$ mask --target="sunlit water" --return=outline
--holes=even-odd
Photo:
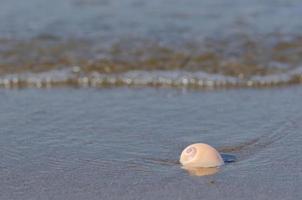
[[[215,199],[232,199],[236,198],[247,199],[298,199],[302,197],[300,192],[302,155],[301,148],[301,100],[302,90],[298,86],[284,89],[256,90],[197,91],[162,89],[74,89],[49,89],[1,90],[0,141],[0,195],[1,199],[151,199],[194,199],[198,198]],[[220,152],[236,156],[237,161],[221,167],[217,174],[200,177],[192,176],[178,164],[179,155],[185,146],[196,142],[206,142],[217,148]]]

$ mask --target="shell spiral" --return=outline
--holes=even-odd
[[[207,144],[201,143],[198,143],[190,145],[183,150],[180,157],[180,163],[185,167],[205,167],[203,168],[210,167],[216,167],[220,166],[224,164],[224,162],[217,150],[215,149],[211,146]]]

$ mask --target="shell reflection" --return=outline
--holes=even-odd
[[[181,167],[185,170],[191,175],[194,176],[207,176],[216,174],[219,170],[219,168],[217,167],[206,168],[200,167]]]

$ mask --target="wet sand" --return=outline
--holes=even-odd
[[[0,187],[0,199],[156,199],[194,199],[199,198],[216,199],[298,199],[302,197],[300,192],[302,155],[300,146],[301,136],[301,99],[302,91],[300,87],[287,87],[287,88],[255,90],[251,89],[243,89],[220,91],[202,91],[162,89],[131,89],[127,88],[105,89],[47,89],[1,90],[0,141],[0,172],[1,176]],[[205,142],[214,146],[222,153],[234,155],[238,160],[221,167],[217,173],[209,176],[196,177],[182,169],[178,161],[182,148],[193,142]]]

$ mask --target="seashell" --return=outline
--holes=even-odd
[[[195,143],[197,144],[192,144],[185,148],[182,152],[180,158],[180,163],[186,168],[205,168],[216,167],[220,166],[224,164],[224,162],[221,156],[217,150],[211,146],[207,144],[201,143]]]

